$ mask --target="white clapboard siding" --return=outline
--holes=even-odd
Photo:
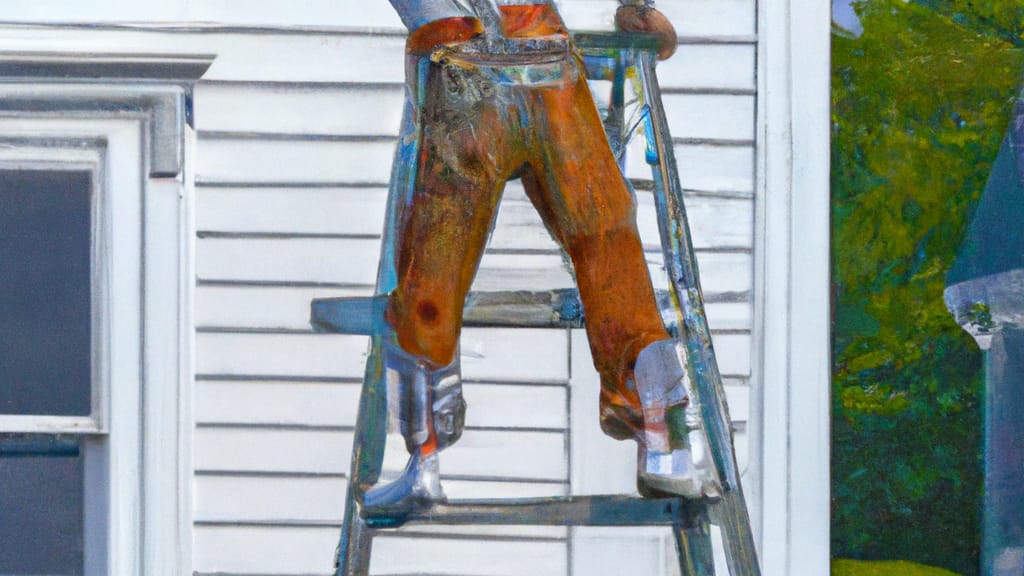
[[[197,117],[196,129],[202,132],[256,132],[278,134],[336,135],[382,135],[397,136],[403,111],[404,89],[398,84],[359,86],[298,86],[285,84],[265,86],[214,83],[199,83],[196,89],[196,99],[202,102],[204,113]],[[263,117],[257,126],[252,121],[253,117]]]
[[[341,476],[258,476],[203,474],[196,477],[196,521],[202,523],[310,523],[319,522],[340,524],[344,513],[344,498],[347,480]],[[449,498],[542,497],[560,496],[566,493],[566,485],[555,482],[521,483],[446,479],[444,487]],[[551,533],[551,529],[538,531],[535,527],[522,527],[521,533]],[[489,527],[468,527],[468,531],[486,532]],[[418,531],[427,531],[425,527],[414,527]]]
[[[229,137],[225,138],[200,138],[202,152],[196,159],[197,180],[201,183],[248,183],[252,182],[290,184],[375,183],[388,183],[394,151],[394,141],[366,138],[338,141],[292,140],[275,140]]]
[[[259,188],[207,187],[201,189],[197,195],[196,228],[202,232],[232,232],[249,233],[381,235],[387,198],[387,187],[360,188],[356,187],[293,188],[281,187]]]
[[[201,332],[196,337],[196,372],[201,375],[240,377],[249,376],[268,378],[284,376],[306,378],[359,379],[362,375],[362,365],[365,361],[367,338],[346,335],[295,334],[207,333]]]
[[[263,378],[286,375],[307,378],[362,378],[368,338],[361,336],[311,334],[271,334],[200,332],[197,336],[196,370],[199,375],[256,376]],[[471,380],[506,382],[538,381],[543,382],[564,381],[568,376],[566,334],[559,330],[521,329],[488,330],[484,329],[467,329],[462,332],[461,357],[464,378]]]
[[[294,3],[283,0],[249,0],[242,11],[232,0],[208,0],[201,2],[174,0],[142,4],[128,0],[105,0],[89,3],[88,7],[72,0],[9,0],[4,11],[5,20],[12,21],[54,22],[154,22],[163,23],[186,22],[243,26],[282,26],[351,29],[400,29],[401,22],[385,0],[366,1],[354,0],[307,0],[298,10]],[[754,34],[754,0],[674,0],[658,6],[677,26],[677,30],[682,36],[737,35]],[[616,5],[612,0],[563,0],[559,3],[564,18],[571,27],[586,29],[609,29]]]
[[[203,153],[196,158],[197,181],[201,184],[231,185],[257,182],[271,184],[336,185],[348,183],[365,183],[383,185],[389,180],[394,149],[393,141],[368,138],[335,141],[258,139],[254,138],[218,137],[199,139]],[[726,145],[696,141],[677,143],[675,147],[676,158],[680,168],[680,180],[684,189],[710,192],[723,191],[753,193],[753,178],[754,148],[752,144]],[[636,161],[626,168],[629,178],[650,179],[650,169]]]
[[[202,113],[196,116],[196,130],[218,132],[259,132],[288,134],[397,135],[404,89],[400,83],[401,77],[385,84],[350,84],[331,85],[278,82],[266,84],[209,80],[198,84],[194,97],[203,103]],[[681,45],[675,57],[658,65],[659,80],[666,93],[670,119],[686,116],[690,111],[670,100],[679,94],[753,96],[753,68],[755,49],[753,44],[706,45]],[[671,126],[675,136],[683,136],[687,127],[676,121]],[[740,128],[750,131],[752,119],[746,118],[748,125]],[[252,117],[261,117],[257,126],[252,121]]]
[[[3,17],[5,21],[41,22],[174,22],[188,19],[188,0],[170,0],[159,2],[138,2],[131,0],[101,0],[85,3],[68,0],[6,0],[3,7]]]
[[[752,259],[750,254],[745,252],[697,252],[697,261],[700,272],[700,278],[705,298],[714,302],[723,296],[729,297],[744,296],[752,289]],[[661,263],[662,254],[648,252],[648,259],[652,269],[652,276],[655,288],[669,289],[669,282]]]
[[[665,108],[672,111],[668,116],[670,134],[676,139],[691,140],[715,140],[752,142],[754,137],[755,95],[709,94],[665,94],[662,99]]]
[[[194,305],[196,325],[201,328],[218,328],[286,330],[310,330],[310,301],[316,298],[358,296],[368,296],[373,292],[371,287],[351,289],[266,286],[218,286],[202,285],[197,288]],[[743,312],[739,310],[730,310],[725,318],[729,321],[739,321]]]
[[[705,309],[710,327],[713,332],[729,330],[736,331],[750,330],[752,326],[751,307],[744,296],[740,295],[741,300],[736,302],[705,302]]]
[[[680,184],[684,190],[705,193],[725,193],[731,195],[752,197],[754,189],[754,176],[753,172],[755,151],[753,144],[741,141],[725,142],[692,141],[684,143],[677,140],[674,150],[679,172]],[[642,139],[637,138],[630,142],[627,154],[631,161],[627,163],[625,172],[630,179],[651,179],[650,169],[637,159],[643,158],[644,144]]]
[[[675,556],[671,532],[668,528],[650,528],[625,531],[619,528],[585,527],[576,529],[571,553],[574,571],[578,574],[633,574],[637,575],[660,574],[678,574],[678,561]]]
[[[749,198],[740,198],[707,194],[692,193],[685,196],[693,246],[698,249],[747,248],[752,247],[753,205]],[[544,224],[533,205],[519,190],[518,182],[512,182],[507,188],[501,204],[489,246],[496,249],[552,249],[556,247]],[[638,226],[645,233],[643,238],[646,250],[660,250],[653,193],[639,190],[636,194]]]
[[[381,233],[387,194],[386,188],[327,187],[323,188],[228,188],[206,187],[198,193],[197,229],[202,233],[288,234],[373,236]],[[706,194],[688,194],[686,204],[693,245],[698,249],[752,246],[753,205],[750,199]],[[552,249],[556,247],[535,208],[522,192],[518,182],[512,182],[506,188],[489,246],[495,249]],[[653,233],[644,239],[647,250],[659,250],[653,194],[641,190],[637,195],[638,226],[641,230]]]
[[[701,44],[697,43],[680,45],[672,58],[658,63],[657,72],[662,89],[671,92],[680,90],[705,93],[744,93],[753,94],[755,90],[755,77],[753,73],[756,55],[756,45],[753,41],[745,43],[715,44]]]
[[[481,576],[565,575],[567,562],[567,546],[563,540],[544,538],[508,541],[451,537],[418,538],[406,535],[392,536],[385,535],[375,540],[370,575],[402,574],[473,574]],[[338,533],[337,528],[296,527],[200,526],[196,528],[195,560],[197,572],[228,574],[327,575],[332,573],[332,556]]]
[[[257,56],[245,51],[257,47],[248,38],[231,35],[235,46],[230,46],[219,56],[218,61],[204,77],[206,81],[243,83],[262,82],[306,84],[312,82],[325,83],[372,84],[385,83],[397,85],[404,81],[404,39],[399,36],[365,36],[346,34],[324,34],[308,33],[293,43],[281,38],[271,37],[265,44],[276,53]],[[693,88],[724,90],[753,89],[753,63],[755,44],[750,38],[726,37],[682,44],[672,60],[659,64],[659,81],[662,87],[669,91]],[[207,34],[195,37],[197,50],[207,44],[218,35]],[[367,58],[366,65],[351,66],[351,58]],[[303,60],[303,51],[309,58],[322,60],[323,66]],[[707,69],[696,70],[700,61],[706,61]],[[347,60],[349,65],[344,70],[331,67],[341,65]],[[267,61],[266,69],[261,69],[259,61]]]
[[[268,379],[285,375],[313,379],[356,379],[361,378],[366,346],[366,337],[311,334],[216,333],[199,333],[197,340],[197,372],[202,375],[255,376]],[[467,379],[504,382],[513,381],[561,381],[567,377],[566,358],[552,354],[552,350],[565,349],[564,334],[558,331],[466,329],[462,341],[462,358],[463,374]],[[747,376],[750,369],[749,357],[750,335],[744,333],[716,335],[715,342],[721,373],[731,376]]]
[[[249,380],[201,380],[196,383],[196,409],[194,417],[197,424],[240,424],[318,426],[354,426],[356,418],[361,385],[350,382],[254,381]]]
[[[338,530],[334,528],[316,528],[212,527],[196,526],[194,533],[193,556],[193,567],[198,574],[230,574],[320,575],[326,576],[332,572],[333,552],[338,540]]]
[[[699,250],[731,248],[752,248],[753,236],[753,205],[750,199],[709,195],[690,194],[684,197],[685,207],[689,225],[691,242],[695,249]],[[643,237],[646,251],[660,250],[660,242],[653,193],[637,193],[637,214],[638,228],[645,233]]]
[[[299,10],[281,0],[255,0],[242,12],[226,0],[189,4],[190,18],[242,28],[172,33],[125,33],[125,41],[149,48],[216,52],[219,58],[195,91],[196,165],[196,317],[195,570],[200,574],[328,574],[342,516],[357,398],[368,339],[310,333],[308,302],[314,298],[371,294],[375,276],[386,195],[403,99],[403,38],[388,4],[314,0]],[[684,0],[660,3],[679,25],[679,55],[658,67],[719,360],[733,417],[741,468],[747,463],[745,424],[750,408],[751,293],[753,282],[755,11],[753,0]],[[468,410],[464,439],[442,456],[446,492],[453,498],[536,497],[571,494],[569,413],[570,355],[578,353],[564,330],[465,330],[461,350]],[[371,574],[564,575],[569,572],[569,545],[565,529],[536,527],[419,528],[376,541]],[[519,184],[508,186],[474,290],[539,289],[573,284],[561,256]],[[655,287],[666,288],[650,191],[637,191],[638,219]],[[578,28],[607,29],[617,3],[610,0],[566,0],[560,4],[569,23]],[[638,138],[630,150],[627,175],[643,181],[650,178]],[[384,467],[393,474],[405,461],[400,439],[391,434]],[[639,536],[636,551],[648,560],[664,543]],[[97,35],[76,29],[69,40],[87,46]],[[316,27],[316,32],[283,32],[279,26]],[[385,35],[363,34],[369,28],[389,30]],[[251,34],[244,26],[274,27]]]
[[[354,426],[361,387],[353,383],[257,381],[237,380],[219,381],[198,381],[196,392],[197,411],[195,415],[196,422],[201,425],[240,424],[295,426]],[[467,413],[468,428],[523,428],[563,430],[567,427],[567,391],[561,386],[528,386],[486,383],[466,383],[463,394],[471,408]]]
[[[552,576],[566,574],[568,562],[568,547],[565,542],[544,540],[522,541],[479,540],[387,538],[375,544],[372,559],[371,574],[473,574],[481,576],[520,576],[526,574],[533,576]]]
[[[675,150],[677,163],[680,168],[680,178],[683,188],[691,190],[715,192],[720,191],[753,193],[754,185],[754,146],[718,146],[706,144],[704,145],[676,145]]]
[[[199,475],[195,481],[195,521],[202,523],[225,522],[307,522],[340,522],[345,506],[346,479],[342,476],[326,477],[264,477],[221,475]]]
[[[204,285],[197,288],[195,300],[196,323],[201,329],[274,330],[298,331],[310,329],[309,318],[309,303],[315,298],[369,295],[372,290],[368,287],[360,289],[308,288],[284,286],[228,286]],[[713,331],[726,331],[749,330],[751,326],[751,310],[743,295],[737,295],[745,300],[736,302],[718,301],[706,303],[708,319]]]
[[[380,239],[348,238],[239,238],[205,237],[198,240],[197,275],[204,282],[296,283],[307,282],[323,284],[369,286],[375,281]],[[490,252],[485,255],[473,287],[478,290],[497,290],[540,289],[571,286],[573,282],[562,256],[554,253],[516,253]],[[720,293],[741,293],[751,290],[751,254],[743,252],[699,252],[697,256],[704,290],[710,296]],[[647,255],[657,287],[668,286],[661,265],[661,253],[648,251]]]
[[[197,384],[196,402],[199,408],[195,416],[197,424],[212,426],[222,425],[350,427],[355,425],[360,386],[354,383],[232,380],[200,380]],[[564,430],[568,424],[568,416],[565,411],[567,399],[565,389],[558,386],[531,386],[485,383],[466,383],[463,391],[470,408],[467,412],[468,428],[522,428]],[[749,406],[749,389],[744,385],[726,384],[729,405],[739,414],[747,413]]]
[[[724,377],[745,377],[750,375],[750,334],[722,334],[714,336],[714,347],[720,371]],[[740,421],[746,421],[745,416]]]
[[[376,35],[345,33],[322,33],[278,30],[255,33],[244,30],[192,32],[186,30],[199,25],[183,23],[183,31],[136,29],[118,30],[115,36],[103,28],[54,28],[60,32],[30,28],[4,29],[4,40],[28,51],[179,53],[209,53],[218,56],[200,83],[229,83],[254,88],[267,83],[307,87],[330,83],[371,86],[382,83],[398,86],[404,79],[403,37],[399,35]],[[672,59],[659,65],[659,80],[664,90],[703,90],[728,91],[753,89],[755,46],[754,38],[712,35],[705,40],[687,40]],[[204,111],[197,106],[196,122],[201,124]],[[718,3],[711,0],[702,0],[710,6]],[[253,119],[257,129],[262,117]]]
[[[38,52],[176,54],[209,54],[217,56],[202,81],[231,81],[249,84],[256,82],[333,83],[401,83],[404,79],[404,37],[399,34],[383,35],[342,31],[317,33],[300,30],[273,29],[269,30],[226,29],[200,22],[168,22],[162,27],[119,27],[115,30],[102,26],[67,27],[56,25],[49,27],[6,27],[0,44],[21,50]],[[91,10],[93,2],[77,5]],[[159,3],[135,3],[142,7]],[[4,21],[9,21],[5,2]],[[203,112],[197,107],[197,117]]]
[[[268,134],[342,135],[359,136],[396,136],[400,123],[404,95],[401,86],[393,85],[359,88],[316,88],[272,87],[248,88],[235,85],[201,84],[197,90],[197,97],[208,103],[205,114],[196,121],[199,133],[247,133],[256,131]],[[670,93],[663,96],[664,105],[671,110],[669,128],[674,137],[684,139],[753,140],[754,94],[707,94]],[[259,112],[267,118],[256,128],[247,120]]]
[[[372,285],[375,280],[381,239],[349,238],[243,238],[206,237],[198,239],[197,258],[197,276],[203,280],[240,280],[258,282],[309,282],[343,284]]]
[[[351,431],[341,430],[199,426],[196,431],[195,467],[197,472],[216,471],[336,474],[347,474],[350,461],[353,435]],[[564,432],[467,430],[457,444],[444,452],[443,472],[452,476],[555,481],[563,481],[567,475],[567,458]],[[391,470],[402,470],[407,455],[396,450],[385,452],[385,466]]]
[[[220,49],[217,58],[203,80],[231,80],[243,82],[296,82],[300,83],[321,82],[362,83],[401,83],[404,79],[404,38],[400,36],[384,36],[360,34],[325,34],[293,33],[285,35],[254,35],[241,32],[203,41],[204,35],[197,36],[193,51],[201,50],[205,44]]]
[[[236,0],[205,0],[190,3],[190,17],[195,20],[240,25],[263,26],[328,26],[357,29],[378,28],[399,29],[403,25],[388,1],[380,0],[304,0],[301,11],[294,4],[281,0],[246,0],[245,10],[240,10]]]
[[[674,24],[679,35],[685,37],[706,37],[711,36],[734,37],[745,37],[755,34],[755,0],[664,0],[658,3],[658,7]],[[608,29],[617,5],[609,0],[561,0],[559,4],[561,14],[571,29]]]

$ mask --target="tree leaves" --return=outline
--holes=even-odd
[[[833,352],[833,555],[838,557],[906,559],[944,567],[966,574],[977,574],[981,479],[981,357],[972,340],[956,325],[942,301],[945,280],[1003,137],[1024,67],[1019,41],[1024,33],[1024,6],[1017,0],[919,0],[863,0],[854,5],[865,31],[859,36],[833,34],[832,216],[834,319]]]

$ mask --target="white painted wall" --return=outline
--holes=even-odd
[[[388,3],[345,0],[280,1],[166,0],[158,2],[37,0],[4,4],[5,46],[34,51],[211,53],[218,57],[194,93],[195,308],[194,569],[199,574],[327,574],[338,533],[365,342],[364,337],[313,335],[308,328],[308,302],[313,297],[370,294],[375,273],[388,176],[402,107],[402,34]],[[682,43],[676,56],[659,67],[719,358],[728,389],[742,466],[747,462],[746,422],[751,408],[751,394],[755,209],[757,7],[754,0],[662,0],[661,7],[677,25]],[[443,456],[449,497],[539,496],[632,489],[633,445],[601,438],[594,413],[596,386],[582,333],[552,330],[467,330],[462,343],[469,425],[463,440]],[[561,528],[493,528],[406,530],[377,544],[373,573],[534,574],[590,573],[599,556],[582,553],[589,544],[607,552],[608,532],[573,535]],[[520,189],[510,185],[476,287],[484,289],[571,285],[555,247]],[[665,566],[664,534],[637,530],[624,541],[638,558],[617,554],[599,563],[610,574],[629,573],[641,559]],[[563,0],[563,15],[577,29],[607,28],[616,4],[611,0]],[[640,192],[639,217],[656,285],[663,288],[651,197]]]

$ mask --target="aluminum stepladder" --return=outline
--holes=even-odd
[[[369,335],[371,340],[356,425],[345,511],[337,558],[337,576],[367,576],[374,533],[413,523],[451,525],[671,526],[683,576],[709,576],[715,574],[709,524],[720,525],[730,576],[758,576],[760,572],[734,452],[728,410],[705,312],[674,153],[655,72],[657,41],[647,36],[616,33],[577,34],[573,41],[584,56],[588,78],[612,81],[612,95],[605,124],[613,150],[621,157],[631,131],[642,128],[646,140],[645,161],[651,166],[659,231],[671,289],[657,292],[670,333],[686,342],[691,376],[701,401],[711,449],[721,477],[724,495],[715,501],[674,498],[651,499],[619,495],[497,500],[448,501],[404,518],[365,520],[361,512],[361,493],[379,480],[383,463],[388,413],[381,350],[385,338],[383,316],[387,294],[394,288],[397,215],[412,192],[419,137],[399,139],[388,202],[375,297],[318,299],[312,302],[311,322],[317,331]],[[539,292],[470,292],[464,310],[464,326],[583,327],[582,306],[574,289]],[[635,88],[638,112],[627,127],[624,115],[626,84]],[[415,133],[416,102],[407,107],[403,122],[402,136]],[[420,68],[421,87],[427,68]]]

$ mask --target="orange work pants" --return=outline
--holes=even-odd
[[[443,366],[453,361],[461,328],[464,302],[482,256],[505,182],[518,177],[551,233],[571,258],[585,314],[587,332],[595,366],[602,378],[601,421],[605,433],[617,438],[632,438],[643,428],[639,400],[632,384],[632,370],[638,353],[651,342],[669,338],[661,320],[636,227],[634,198],[612,153],[578,58],[567,54],[562,81],[537,83],[495,83],[477,68],[432,62],[424,88],[424,108],[420,113],[421,142],[411,203],[401,213],[396,259],[397,285],[391,295],[387,314],[401,348]],[[505,33],[510,37],[565,33],[559,17],[551,6],[505,6]],[[418,29],[410,40],[428,37],[437,40],[437,31]],[[455,23],[464,30],[466,20]]]

